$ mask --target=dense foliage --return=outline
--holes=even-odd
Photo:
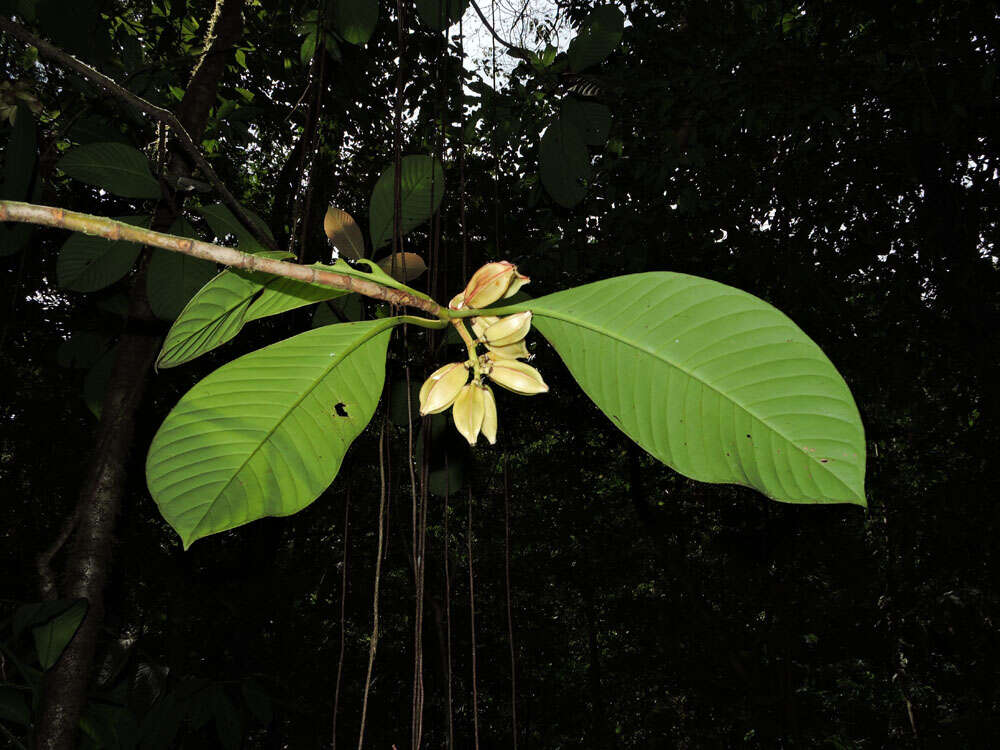
[[[380,597],[382,628],[368,708],[366,742],[380,748],[409,742],[414,648],[412,477],[427,488],[424,745],[446,747],[451,716],[456,746],[491,745],[511,745],[511,666],[504,564],[508,509],[518,743],[530,747],[980,746],[999,731],[995,473],[998,294],[997,61],[1000,25],[990,4],[972,0],[629,3],[620,44],[603,49],[586,2],[561,6],[588,46],[495,51],[513,63],[511,77],[463,68],[458,30],[433,32],[434,2],[406,6],[402,51],[393,8],[383,4],[369,40],[370,17],[342,13],[361,4],[288,3],[245,2],[242,35],[231,45],[198,141],[222,180],[302,262],[329,261],[322,216],[332,203],[368,225],[369,197],[394,155],[396,86],[403,84],[400,151],[440,155],[446,171],[440,219],[408,233],[404,248],[424,255],[431,270],[413,284],[447,300],[484,261],[507,257],[532,276],[533,297],[624,273],[674,270],[743,288],[783,310],[830,355],[854,393],[868,434],[868,508],[773,504],[749,489],[698,484],[675,474],[629,441],[589,401],[551,347],[532,345],[550,392],[526,402],[502,394],[499,445],[470,449],[438,421],[415,418],[416,387],[458,341],[411,328],[394,336],[382,402],[331,488],[297,516],[261,520],[183,549],[149,497],[142,464],[155,431],[185,391],[222,363],[321,322],[386,315],[381,305],[336,301],[246,323],[238,338],[184,366],[152,372],[137,418],[81,743],[91,747],[261,747],[311,747],[329,744],[339,659],[345,540],[348,549],[344,656],[336,725],[339,743],[356,743],[369,648],[380,498],[389,501]],[[5,518],[0,547],[4,570],[0,719],[7,740],[26,743],[58,635],[82,616],[80,604],[43,605],[35,559],[56,541],[77,504],[111,370],[113,347],[125,331],[159,337],[206,277],[204,269],[169,270],[189,280],[181,297],[149,283],[152,318],[126,321],[133,265],[158,262],[134,246],[95,270],[64,232],[4,226],[1,460]],[[144,152],[155,170],[168,162],[156,123],[5,33],[0,48],[5,77],[0,143],[5,143],[3,196],[123,218],[149,212],[149,202],[88,188],[64,154],[110,140]],[[6,0],[0,10],[155,104],[180,112],[215,3]],[[212,219],[217,198],[197,173],[183,234],[253,242]],[[473,564],[476,672],[473,682],[468,551]],[[150,174],[176,189],[176,173]],[[76,540],[53,560],[59,569]]]

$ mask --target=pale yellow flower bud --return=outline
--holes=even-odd
[[[486,409],[484,394],[484,388],[474,383],[470,383],[462,388],[454,402],[453,415],[456,428],[466,438],[470,445],[475,445],[483,425]]]
[[[438,369],[424,382],[419,393],[420,415],[436,414],[444,411],[451,406],[456,399],[463,385],[467,382],[469,375],[468,371],[464,363],[450,363]]]
[[[500,320],[500,318],[495,316],[482,316],[480,317],[475,317],[471,319],[471,327],[476,338],[481,340],[485,329],[492,325]]]
[[[492,366],[487,375],[499,385],[513,392],[523,395],[534,395],[547,392],[549,389],[538,370],[528,364],[512,359],[494,359],[491,351],[490,358]]]
[[[523,339],[507,346],[492,347],[488,347],[490,355],[492,359],[527,359],[530,355],[525,342]]]
[[[516,292],[520,287],[529,282],[529,278],[518,273],[516,266],[506,261],[487,263],[475,272],[465,288],[464,295],[464,303],[467,308],[479,308],[493,303]]]
[[[510,345],[525,338],[530,329],[532,315],[531,311],[524,311],[503,318],[485,329],[481,338],[489,347],[498,347]]]
[[[495,399],[491,389],[484,385],[482,388],[483,392],[484,414],[482,426],[482,433],[491,445],[496,443],[496,438],[498,419]]]

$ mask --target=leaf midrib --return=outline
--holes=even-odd
[[[373,326],[370,332],[355,341],[354,345],[346,348],[341,354],[331,360],[329,366],[323,369],[307,388],[303,389],[299,396],[284,412],[281,416],[268,431],[258,442],[256,447],[252,450],[226,483],[212,498],[199,506],[193,506],[191,510],[198,507],[213,506],[224,494],[249,463],[284,422],[329,373],[337,367],[352,353],[378,335],[393,327],[399,321],[398,317],[386,318],[381,325]],[[189,538],[197,534],[208,513],[206,512],[201,518],[189,534]]]
[[[547,310],[525,305],[525,309],[531,309],[533,314],[542,317],[546,317],[587,329],[595,333],[620,342],[637,350],[643,352],[686,375],[742,410],[776,434],[824,473],[830,476],[847,490],[855,499],[861,499],[853,488],[837,475],[825,464],[813,457],[782,432],[752,410],[721,390],[679,365],[664,358],[648,348],[628,338],[617,335],[600,326],[583,322],[577,318]]]

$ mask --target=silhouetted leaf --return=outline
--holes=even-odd
[[[579,72],[605,59],[614,49],[621,40],[624,26],[624,16],[618,8],[612,5],[604,5],[594,9],[583,23],[577,37],[571,41],[568,52],[569,65],[571,72]]]

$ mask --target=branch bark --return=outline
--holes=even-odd
[[[136,95],[99,71],[37,36],[19,24],[4,16],[0,16],[0,29],[25,43],[37,48],[40,54],[77,73],[98,86],[111,96],[126,102],[156,120],[165,124],[174,130],[185,153],[218,193],[222,201],[263,246],[274,250],[278,249],[267,235],[231,193],[202,154],[190,133],[201,135],[207,122],[208,112],[215,99],[216,84],[206,87],[213,75],[216,82],[224,67],[224,53],[230,46],[223,47],[213,44],[200,61],[197,74],[193,76],[180,107],[181,119],[168,110],[159,107]],[[214,43],[217,39],[214,26],[208,32]],[[210,87],[210,99],[205,102]]]
[[[239,269],[264,272],[308,283],[313,283],[360,294],[396,305],[414,307],[435,316],[441,311],[440,306],[432,300],[356,277],[242,252],[236,249],[137,227],[111,219],[52,207],[12,201],[0,201],[0,220],[27,223],[71,230],[111,240],[129,241],[184,254]]]

